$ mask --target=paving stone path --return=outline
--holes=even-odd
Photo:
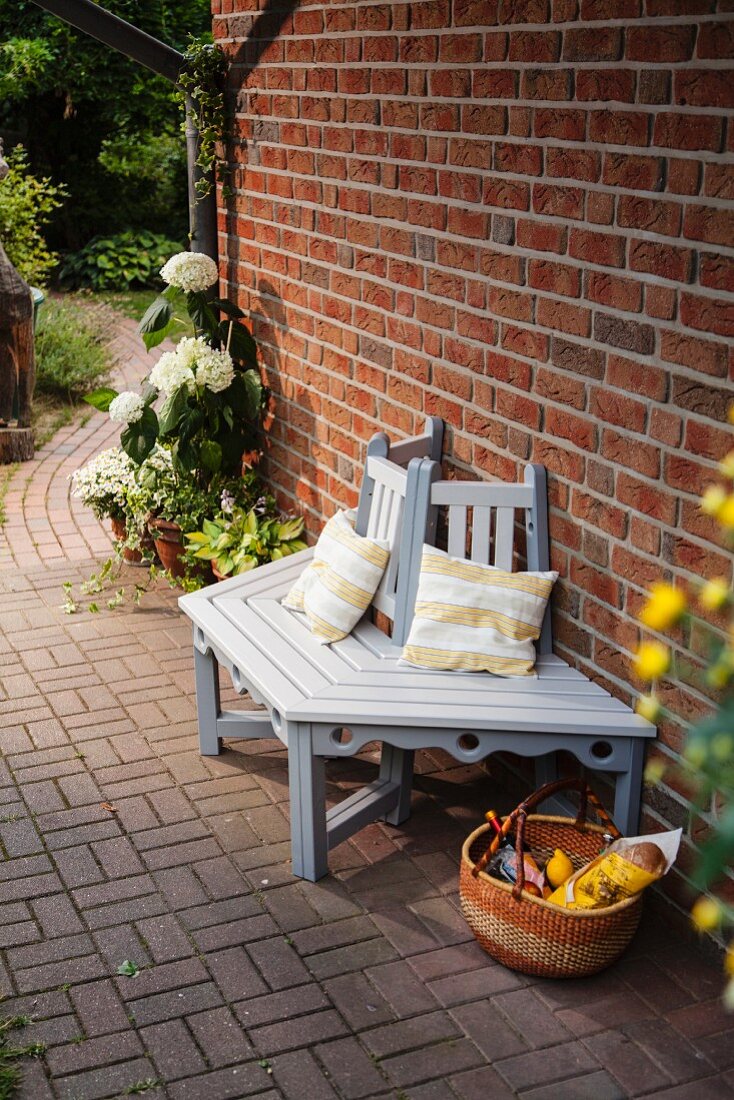
[[[491,774],[432,752],[419,755],[413,818],[401,829],[375,824],[332,853],[333,875],[316,885],[294,880],[288,865],[287,761],[277,742],[234,743],[218,758],[202,759],[197,752],[190,632],[166,587],[148,596],[142,607],[98,615],[62,613],[63,581],[83,579],[110,547],[103,529],[68,500],[67,475],[81,460],[115,440],[107,418],[95,413],[85,425],[64,430],[13,478],[0,563],[0,989],[8,997],[2,1012],[28,1014],[34,1021],[12,1040],[47,1043],[46,1055],[25,1063],[23,1100],[91,1100],[137,1094],[183,1100],[257,1097],[261,1100],[602,1100],[643,1095],[660,1100],[721,1100],[734,1095],[734,1020],[720,1009],[721,968],[674,930],[666,911],[651,898],[641,930],[623,961],[596,978],[561,983],[528,979],[493,962],[471,939],[457,904],[457,860],[462,840],[489,806],[508,809],[507,797]],[[375,770],[374,753],[333,765],[330,793],[339,798]],[[145,371],[131,326],[124,326],[119,346],[129,382]],[[116,975],[125,959],[141,968],[137,978]]]

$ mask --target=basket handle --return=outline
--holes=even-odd
[[[523,855],[525,825],[528,812],[553,794],[563,790],[576,790],[580,795],[580,802],[575,827],[581,828],[585,825],[589,801],[597,816],[615,838],[619,838],[621,834],[596,795],[584,780],[580,778],[558,779],[545,785],[530,795],[504,819],[500,833],[495,834],[487,850],[472,869],[472,873],[476,878],[499,848],[501,839],[505,837],[516,827],[516,840],[515,844],[516,856],[517,880],[512,891],[513,896],[518,901],[525,886],[524,860]]]

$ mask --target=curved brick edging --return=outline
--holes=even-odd
[[[59,430],[49,442],[38,450],[33,460],[19,466],[11,478],[4,500],[7,519],[0,531],[0,571],[16,568],[25,571],[61,561],[79,561],[108,556],[113,546],[110,531],[81,502],[70,496],[70,474],[95,454],[119,441],[119,427],[110,421],[107,415],[85,406],[86,415],[79,413],[72,424]],[[135,388],[155,362],[155,358],[146,354],[137,330],[137,323],[133,319],[120,318],[118,330],[111,345],[116,364],[112,382],[119,389]]]

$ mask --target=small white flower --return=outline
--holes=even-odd
[[[225,489],[221,494],[220,507],[223,514],[231,514],[234,508],[235,502],[235,497],[230,491]]]
[[[195,384],[193,370],[177,348],[177,351],[164,352],[151,371],[148,379],[150,384],[167,394],[174,392],[185,384],[190,392],[194,392]]]
[[[201,253],[182,252],[171,257],[160,271],[161,276],[168,285],[178,288],[188,293],[203,291],[212,286],[218,279],[218,270],[216,262],[208,256]]]
[[[136,422],[142,417],[145,406],[141,396],[131,391],[124,391],[114,398],[109,407],[109,415],[113,421],[128,425]]]

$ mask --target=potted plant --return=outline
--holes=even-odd
[[[147,527],[153,537],[156,550],[163,566],[173,577],[180,578],[187,574],[187,565],[182,552],[182,532],[193,531],[200,527],[206,518],[220,512],[223,501],[249,508],[260,496],[262,491],[261,480],[255,471],[247,471],[244,476],[237,478],[214,477],[204,489],[179,472],[170,449],[157,444],[152,452],[135,471],[133,485],[128,493],[128,509],[135,518],[135,526],[143,529]],[[202,561],[196,563],[201,574]]]
[[[134,526],[129,524],[128,495],[135,483],[136,467],[128,455],[118,446],[101,452],[71,475],[71,494],[89,507],[99,519],[109,519],[113,534],[121,546],[126,561],[141,561],[140,550],[127,542],[133,534]]]
[[[271,513],[272,500],[268,500],[263,507],[233,509],[229,515],[223,512],[213,520],[205,519],[200,529],[187,534],[185,540],[187,544],[186,559],[192,563],[208,561],[216,578],[221,579],[248,571],[263,563],[283,558],[306,548],[306,543],[301,537],[303,530],[303,517],[278,516]]]

